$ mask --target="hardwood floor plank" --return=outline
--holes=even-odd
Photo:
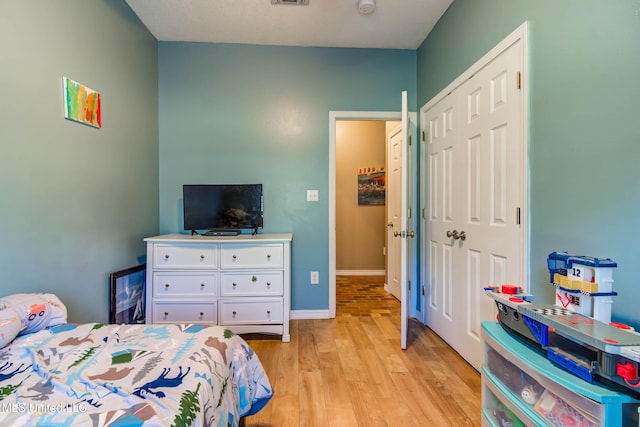
[[[327,408],[329,426],[335,427],[350,426],[358,426],[357,418],[352,405],[348,385],[344,378],[340,362],[337,352],[326,352],[322,354],[321,363],[321,368],[323,384],[329,384],[329,387],[325,386],[324,391],[325,404]]]
[[[333,352],[337,351],[335,342],[334,338],[336,333],[336,329],[333,322],[327,322],[325,319],[314,320],[313,324],[318,338],[316,344],[317,349],[318,353]]]
[[[379,399],[373,395],[368,383],[360,381],[349,381],[348,384],[350,392],[352,405],[356,414],[359,426],[369,426],[373,427],[380,426],[386,426],[388,425],[378,403]]]
[[[300,426],[324,426],[328,425],[328,416],[324,396],[322,376],[321,372],[319,371],[304,371],[300,372],[300,394],[298,403],[300,410]]]

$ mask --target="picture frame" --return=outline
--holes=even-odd
[[[146,264],[141,264],[111,273],[110,274],[110,313],[109,322],[112,324],[145,324],[145,299],[146,277]]]
[[[365,205],[380,206],[385,206],[386,188],[386,173],[384,167],[362,167],[357,169],[357,204],[361,206]]]

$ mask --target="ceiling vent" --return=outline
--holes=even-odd
[[[286,4],[297,5],[307,5],[309,4],[309,0],[271,0],[271,4],[274,5]]]

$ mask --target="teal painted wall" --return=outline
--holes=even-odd
[[[160,179],[160,229],[161,233],[182,232],[182,185],[188,183],[264,183],[265,232],[291,232],[295,235],[292,250],[292,310],[328,310],[328,219],[329,111],[334,110],[400,111],[401,90],[408,90],[410,111],[416,110],[416,51],[287,47],[193,43],[159,42]],[[318,189],[320,202],[306,202],[306,189]],[[313,270],[320,272],[320,284],[311,286],[308,273]]]
[[[0,105],[0,236],[0,295],[23,292],[53,292],[67,304],[70,322],[108,321],[108,272],[137,264],[139,256],[145,254],[144,237],[158,232],[158,131],[157,98],[157,43],[124,2],[72,0],[47,1],[31,0],[5,0],[0,3],[0,91],[2,98]],[[62,76],[76,80],[101,93],[103,126],[100,130],[63,119]]]
[[[551,251],[564,251],[599,257],[609,257],[619,264],[614,276],[618,297],[614,300],[613,315],[618,320],[640,327],[637,304],[640,293],[637,265],[640,254],[637,239],[640,234],[640,175],[640,120],[640,3],[632,1],[570,0],[482,0],[455,0],[432,32],[418,50],[418,107],[423,105],[494,46],[525,21],[529,21],[530,50],[529,54],[530,124],[529,146],[530,176],[529,180],[530,272],[529,288],[540,302],[553,302],[554,288],[548,284],[546,258]]]

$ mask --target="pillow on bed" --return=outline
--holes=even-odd
[[[18,318],[20,325],[19,335],[36,332],[48,326],[53,326],[66,323],[67,319],[67,313],[66,308],[59,298],[53,294],[39,294],[31,293],[29,294],[15,294],[0,298],[0,319]]]

